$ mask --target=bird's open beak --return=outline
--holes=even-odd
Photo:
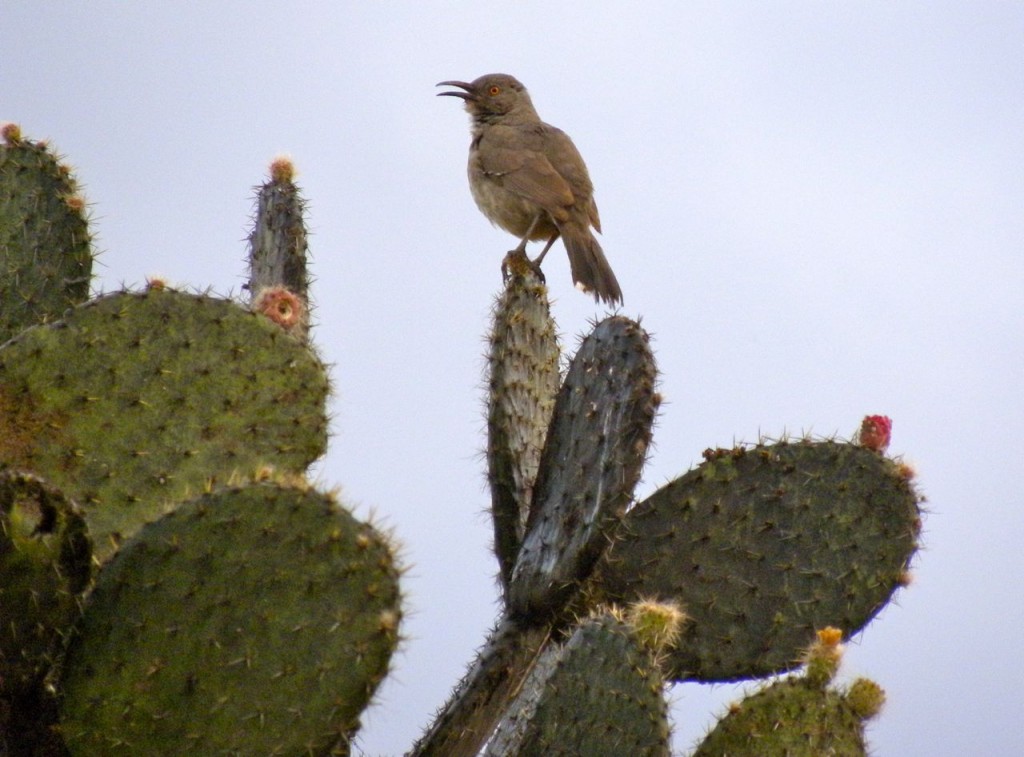
[[[476,95],[473,93],[471,84],[459,81],[444,81],[439,83],[435,86],[452,86],[460,88],[467,91],[463,92],[449,91],[438,93],[438,96],[453,96],[461,98],[465,100],[476,100]]]

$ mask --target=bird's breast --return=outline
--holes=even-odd
[[[473,198],[481,212],[494,224],[520,238],[525,235],[536,215],[543,210],[538,205],[503,187],[500,176],[488,175],[471,156],[469,167],[469,182]],[[557,229],[546,212],[543,218],[535,226],[530,236],[531,240],[548,239]]]

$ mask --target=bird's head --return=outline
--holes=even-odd
[[[537,120],[537,116],[526,88],[515,78],[506,74],[487,74],[476,79],[472,82],[452,81],[441,82],[436,86],[454,86],[464,91],[447,91],[439,93],[439,96],[453,96],[464,99],[466,109],[476,121],[486,121],[511,118],[519,120]]]

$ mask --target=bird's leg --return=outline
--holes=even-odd
[[[556,230],[548,240],[540,255],[531,262],[532,266],[536,268],[539,273],[540,264],[555,241],[557,241],[560,236],[560,231]]]
[[[503,282],[507,282],[511,275],[525,276],[528,272],[534,274],[543,284],[546,280],[539,266],[529,259],[525,252],[518,249],[513,249],[507,253],[502,262],[501,267]]]
[[[542,282],[546,280],[540,266],[549,249],[560,236],[560,231],[556,229],[548,240],[545,246],[541,252],[535,259],[531,260],[527,257],[526,261]],[[517,250],[521,252],[525,255],[525,248],[528,241],[537,225],[545,215],[545,211],[542,210],[536,214],[521,242]]]
[[[539,256],[535,259],[531,260],[525,253],[525,247],[527,239],[525,237],[519,247],[509,252],[502,264],[503,280],[507,281],[509,264],[514,259],[526,266],[538,277],[541,282],[547,282],[540,265],[543,259],[553,244],[560,236],[560,232],[555,231],[548,241]]]
[[[544,210],[536,214],[521,240],[520,244],[506,255],[501,267],[503,281],[507,281],[509,274],[509,265],[512,258],[519,258],[535,272],[542,282],[546,281],[539,264],[550,247],[559,235],[558,231],[549,241],[543,251],[536,261],[531,261],[526,254],[526,247],[534,230],[544,215]]]
[[[544,211],[539,211],[534,217],[530,225],[523,236],[520,243],[514,251],[518,253],[525,253],[527,244],[531,237],[535,228],[542,218],[544,214]]]

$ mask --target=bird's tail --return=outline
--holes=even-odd
[[[560,229],[570,262],[572,278],[575,284],[594,296],[595,300],[602,301],[612,306],[623,303],[623,296],[618,282],[607,260],[599,243],[588,227],[575,227],[567,224]]]

